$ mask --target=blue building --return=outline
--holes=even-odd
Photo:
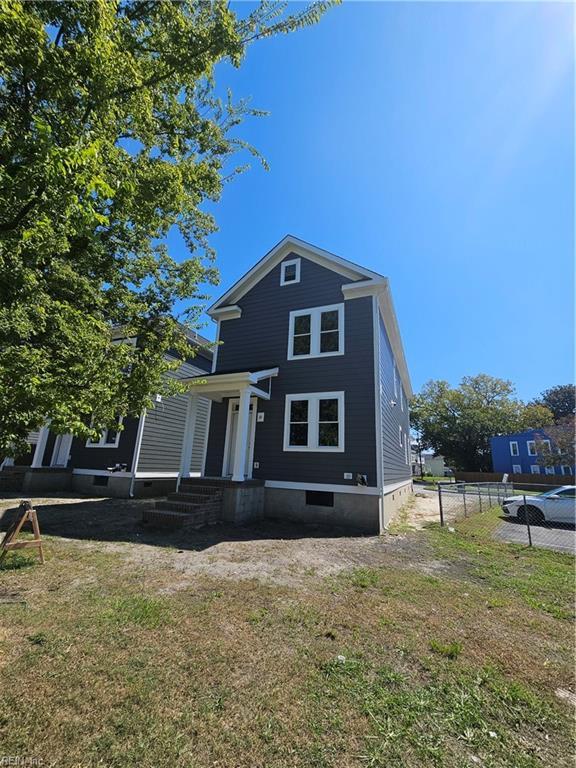
[[[538,461],[539,455],[538,450],[542,448],[542,443],[548,444],[547,449],[554,450],[554,446],[543,429],[525,431],[506,435],[502,435],[491,438],[491,447],[493,471],[512,474],[550,474],[570,476],[575,476],[575,466],[542,467]]]

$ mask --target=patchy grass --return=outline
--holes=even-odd
[[[457,659],[462,650],[462,644],[458,642],[442,643],[435,640],[431,640],[430,645],[430,650],[449,659]]]
[[[473,532],[452,534],[434,527],[410,534],[423,558],[435,557],[436,572],[422,572],[414,555],[381,567],[357,561],[341,573],[322,579],[308,565],[301,586],[254,580],[197,577],[175,592],[179,554],[170,553],[171,560],[147,562],[138,557],[140,544],[118,548],[47,539],[47,563],[0,573],[0,586],[25,593],[28,605],[0,605],[0,737],[4,754],[41,758],[48,765],[120,768],[204,768],[210,766],[257,768],[456,768],[479,765],[489,768],[562,768],[572,764],[573,744],[569,705],[556,699],[556,688],[572,688],[572,628],[567,616],[573,560],[566,556],[486,541]]]
[[[491,539],[491,533],[500,523],[500,511],[495,508],[485,513],[474,515],[457,523],[455,532],[450,532],[447,527],[433,525],[427,530],[437,555],[452,562],[464,564],[472,575],[502,593],[517,596],[528,605],[560,619],[571,620],[574,616],[574,559],[571,555],[558,553],[540,548],[498,542]]]

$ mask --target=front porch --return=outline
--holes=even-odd
[[[279,368],[272,368],[253,372],[247,371],[210,374],[185,380],[189,386],[188,401],[178,483],[178,488],[182,480],[188,477],[193,445],[193,439],[199,398],[203,397],[216,402],[222,402],[226,397],[229,403],[223,464],[220,479],[240,483],[251,480],[255,433],[257,403],[258,399],[269,400],[271,395],[271,380],[279,374]]]

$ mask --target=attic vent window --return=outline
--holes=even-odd
[[[281,274],[280,285],[286,285],[300,282],[300,259],[293,260],[285,261],[281,264]]]

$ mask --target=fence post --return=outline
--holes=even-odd
[[[466,494],[466,484],[464,484],[463,489],[463,496],[464,514],[465,519],[467,516]]]
[[[526,506],[526,497],[524,493],[523,497],[524,503],[524,513],[528,536],[529,546],[532,547],[531,527],[530,526],[528,509],[527,511]]]
[[[479,512],[482,513],[482,490],[480,484],[478,484],[478,488],[479,506]]]
[[[491,487],[491,486],[490,482],[488,485],[489,509],[493,508],[492,507]]]
[[[439,504],[440,522],[441,526],[444,526],[443,503],[442,502],[442,492],[441,485],[442,484],[438,483],[438,492]]]

